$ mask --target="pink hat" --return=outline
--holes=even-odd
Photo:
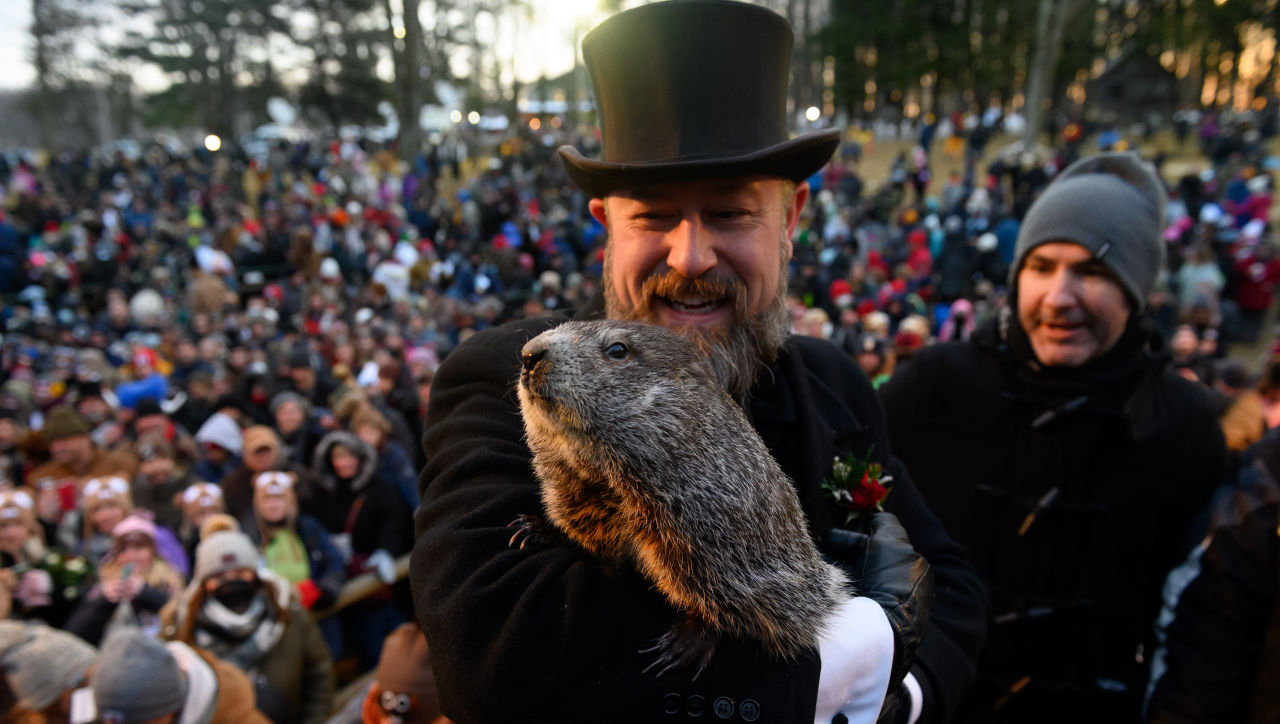
[[[149,516],[139,512],[135,512],[126,517],[112,529],[112,536],[114,540],[119,540],[131,534],[141,534],[154,541],[156,537],[156,526]]]

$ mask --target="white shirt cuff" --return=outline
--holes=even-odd
[[[922,689],[918,681],[912,673],[908,672],[903,679],[902,683],[910,697],[911,705],[908,720],[908,724],[916,724],[922,714],[923,702],[923,694]]]

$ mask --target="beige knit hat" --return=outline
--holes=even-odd
[[[198,585],[208,578],[228,571],[245,568],[255,570],[259,567],[259,552],[247,535],[239,531],[220,531],[209,536],[200,542],[196,550],[196,560],[191,584]]]
[[[44,624],[15,621],[0,621],[0,670],[9,688],[18,699],[18,706],[31,712],[41,711],[51,705],[67,690],[80,684],[95,659],[95,649],[76,636],[50,628]]]

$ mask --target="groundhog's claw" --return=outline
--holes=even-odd
[[[508,547],[516,547],[517,540],[522,551],[527,543],[532,542],[536,544],[543,541],[546,537],[546,522],[540,517],[535,515],[521,514],[507,526],[516,529],[509,541]]]
[[[701,620],[691,617],[687,617],[657,640],[653,646],[639,652],[644,653],[660,652],[658,658],[641,672],[646,674],[655,667],[660,667],[655,676],[659,677],[673,669],[695,666],[692,680],[696,681],[714,655],[716,643],[716,637],[710,628]]]

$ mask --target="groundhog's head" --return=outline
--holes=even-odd
[[[707,394],[724,395],[697,349],[681,336],[663,327],[631,322],[567,322],[534,338],[522,348],[522,369],[518,391],[529,437],[575,435],[597,440],[616,439],[619,435],[656,433],[680,422],[690,402]]]

